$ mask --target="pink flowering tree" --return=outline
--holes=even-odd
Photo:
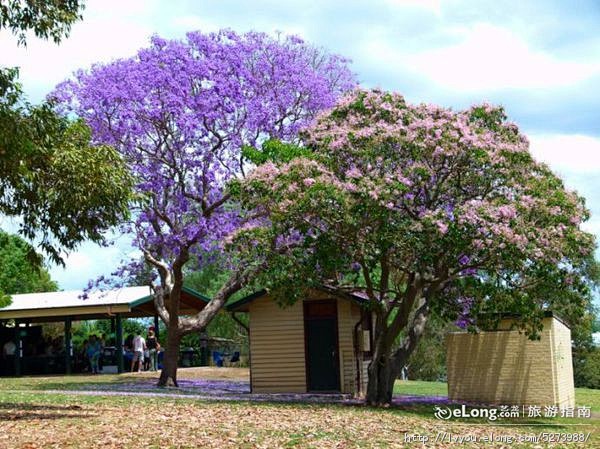
[[[65,112],[83,118],[92,130],[95,141],[113,146],[121,153],[136,179],[136,189],[139,200],[133,212],[134,219],[121,230],[132,235],[134,246],[142,252],[144,261],[156,275],[153,285],[156,309],[169,330],[164,366],[159,384],[176,383],[176,372],[180,341],[183,336],[203,329],[228,300],[260,266],[256,263],[240,265],[230,264],[231,275],[207,306],[194,317],[179,317],[180,299],[186,269],[194,268],[191,262],[204,261],[204,255],[220,251],[224,237],[247,221],[223,187],[232,179],[243,178],[249,166],[242,152],[242,147],[257,145],[270,137],[290,141],[296,138],[298,130],[314,118],[317,112],[332,106],[339,94],[356,85],[344,59],[316,49],[294,37],[272,37],[259,33],[236,34],[230,30],[208,34],[190,32],[184,40],[167,40],[153,36],[150,46],[139,51],[136,56],[77,72],[74,78],[61,84],[52,95]],[[144,269],[138,263],[124,266],[120,274]]]
[[[269,268],[254,279],[284,303],[301,299],[308,288],[323,284],[339,295],[362,292],[376,317],[373,354],[369,369],[367,400],[370,404],[388,404],[392,399],[393,384],[424,331],[428,318],[433,311],[473,329],[497,318],[499,312],[519,313],[518,326],[534,337],[539,329],[544,308],[561,309],[576,317],[586,307],[592,285],[594,238],[579,227],[589,217],[581,197],[565,188],[561,180],[529,154],[527,140],[513,123],[507,122],[503,109],[482,104],[460,112],[431,105],[409,105],[399,93],[357,90],[344,97],[334,108],[321,114],[303,134],[305,145],[278,158],[276,153],[232,189],[241,203],[248,209],[269,217],[268,221],[251,223],[231,235],[231,245],[255,263],[261,259]]]

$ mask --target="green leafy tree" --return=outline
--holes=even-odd
[[[79,0],[0,0],[0,29],[7,29],[17,36],[20,44],[26,44],[26,32],[30,30],[39,38],[52,39],[55,43],[59,43],[63,37],[68,36],[72,24],[81,19],[81,13],[83,9],[83,2]]]
[[[69,34],[72,24],[81,19],[81,13],[83,9],[83,2],[79,0],[50,0],[46,1],[26,0],[0,0],[0,31],[7,30],[18,38],[18,45],[26,45],[27,32],[32,30],[36,37],[44,39],[51,39],[57,44]],[[20,88],[17,82],[18,69],[0,67],[0,104],[14,104],[20,95]]]
[[[0,31],[9,30],[13,35],[17,36],[19,45],[26,45],[26,33],[31,30],[37,38],[51,39],[57,44],[69,34],[72,24],[81,19],[81,12],[83,8],[83,2],[76,0],[53,0],[47,1],[25,0],[0,0]],[[20,95],[20,89],[16,79],[18,75],[18,69],[0,67],[0,104],[14,104]]]
[[[20,217],[19,233],[29,240],[37,239],[41,248],[55,262],[62,262],[62,250],[73,250],[83,239],[102,243],[104,231],[127,217],[132,180],[119,154],[109,146],[92,144],[89,128],[81,121],[74,121],[57,114],[51,101],[35,106],[27,103],[18,80],[18,68],[0,68],[0,214]],[[24,44],[27,30],[32,30],[39,38],[50,38],[57,43],[68,34],[71,25],[80,18],[81,1],[0,1],[0,31],[6,29],[17,35],[20,43]]]
[[[9,294],[44,292],[57,290],[57,284],[51,280],[49,273],[42,265],[41,256],[37,254],[32,246],[20,237],[8,234],[0,231],[0,272],[0,307],[6,306],[9,302]]]
[[[432,314],[422,336],[416,346],[408,361],[407,368],[408,378],[412,380],[439,381],[446,377],[446,354],[445,337],[448,332],[460,330],[453,322],[445,321],[435,314]],[[402,343],[402,339],[398,339],[397,346]]]
[[[576,386],[596,389],[600,389],[600,348],[596,347],[591,347],[581,352],[575,360],[577,363],[575,366],[575,382]]]
[[[148,318],[130,318],[122,321],[122,328],[124,337],[131,335],[141,334],[142,336],[146,335],[148,328],[152,323],[152,320]],[[111,332],[111,324],[110,320],[98,320],[94,322],[93,330],[90,334],[94,333],[97,335],[105,334],[109,339],[116,339],[116,334]]]
[[[597,319],[597,311],[591,304],[589,309],[577,317],[568,317],[566,320],[571,329],[573,366],[575,386],[577,387],[600,388],[600,371],[594,373],[598,366],[598,362],[600,358],[596,353],[599,349],[595,347],[593,339],[594,325]]]
[[[132,179],[122,159],[114,149],[108,146],[90,144],[90,129],[81,121],[71,121],[55,114],[47,104],[35,107],[15,104],[8,108],[0,108],[0,212],[8,216],[20,216],[20,233],[29,240],[39,239],[39,245],[54,262],[61,262],[61,251],[74,249],[84,239],[102,243],[104,231],[128,215]]]

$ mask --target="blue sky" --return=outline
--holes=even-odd
[[[400,91],[410,102],[430,102],[460,108],[475,102],[487,101],[504,105],[509,115],[530,138],[533,155],[547,163],[586,198],[594,217],[585,227],[600,237],[600,126],[600,17],[600,4],[595,1],[445,1],[439,0],[303,1],[286,2],[271,0],[238,1],[148,0],[140,1],[92,0],[87,2],[83,21],[74,26],[71,37],[59,46],[32,39],[26,48],[17,48],[15,39],[4,32],[0,33],[1,65],[19,65],[25,89],[32,101],[40,100],[57,84],[76,69],[130,55],[145,45],[152,34],[176,38],[191,30],[213,31],[222,28],[296,34],[313,43],[351,58],[353,69],[362,85]],[[99,248],[88,243],[67,257],[67,268],[52,267],[51,273],[63,289],[81,289],[91,277],[111,272],[130,251],[127,240],[121,237],[113,248]],[[11,228],[11,223],[5,219],[0,225]]]

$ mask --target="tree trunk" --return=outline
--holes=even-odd
[[[212,318],[221,310],[228,299],[241,288],[244,282],[254,271],[249,271],[241,273],[234,273],[205,307],[193,317],[179,317],[181,290],[183,286],[183,278],[181,267],[187,258],[183,259],[181,263],[174,267],[172,276],[167,266],[153,258],[146,251],[145,258],[158,267],[162,277],[160,286],[155,287],[155,294],[154,303],[159,315],[167,327],[167,343],[163,361],[163,366],[157,386],[178,386],[177,379],[177,368],[181,338],[190,333],[204,330]],[[164,302],[168,297],[168,307]],[[163,287],[165,285],[170,286],[169,288]]]
[[[366,401],[368,405],[377,406],[389,406],[392,401],[394,384],[402,368],[406,365],[420,338],[424,331],[428,316],[429,308],[425,299],[421,299],[409,325],[406,336],[400,346],[395,351],[389,346],[403,328],[392,329],[382,322],[378,322],[380,327],[376,349],[373,360],[370,365],[368,371],[369,377],[368,381]]]
[[[368,381],[366,399],[367,404],[373,406],[387,406],[391,404],[393,392],[394,383],[397,376],[397,368],[393,359],[390,358],[389,355],[384,355],[377,360],[374,359],[369,366],[368,371]]]
[[[176,326],[169,326],[167,330],[167,344],[163,360],[163,365],[160,377],[157,385],[163,387],[166,386],[173,386],[178,387],[177,378],[177,370],[181,337]]]

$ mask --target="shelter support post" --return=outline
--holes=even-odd
[[[199,333],[200,347],[200,366],[208,366],[208,336],[205,330]]]
[[[65,319],[64,328],[65,354],[65,370],[66,374],[71,374],[72,370],[72,358],[73,354],[72,337],[72,321],[70,316]]]
[[[156,339],[158,340],[159,336],[159,318],[158,314],[155,314],[154,317],[154,330]]]
[[[122,319],[121,314],[116,314],[116,342],[116,347],[117,367],[118,373],[122,373],[124,369],[123,350],[123,336]]]
[[[17,376],[21,376],[21,360],[23,356],[23,345],[21,333],[20,322],[19,320],[15,320],[15,331],[14,340],[16,348],[14,359],[15,367],[14,365],[15,375]]]

